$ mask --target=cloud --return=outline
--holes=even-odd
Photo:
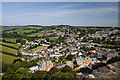
[[[99,7],[97,8],[93,7],[95,8],[91,8],[83,9],[85,8],[79,9],[72,9],[72,7],[76,7],[80,5],[75,5],[69,4],[65,6],[65,5],[60,6],[56,8],[52,9],[45,10],[36,12],[30,12],[19,14],[13,15],[8,17],[19,17],[30,16],[34,16],[32,17],[36,16],[49,17],[63,17],[75,15],[80,14],[78,15],[85,14],[90,14],[88,15],[92,14],[90,15],[95,14],[102,14],[102,15],[110,13],[117,13],[118,11],[117,7]]]
[[[43,16],[55,16],[56,17],[67,16],[79,14],[105,14],[113,12],[117,13],[117,10],[119,10],[115,7],[109,7],[105,8],[107,7],[103,7],[101,8],[97,8],[83,9],[76,9],[78,10],[74,9],[63,9],[49,12],[43,14]]]
[[[66,4],[62,5],[58,7],[55,8],[55,10],[58,9],[65,9],[77,7],[84,6],[81,4]]]

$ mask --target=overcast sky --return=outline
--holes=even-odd
[[[3,13],[2,17],[3,21],[3,25],[25,25],[29,24],[46,25],[58,25],[62,24],[73,25],[89,25],[94,26],[98,25],[105,26],[118,26],[118,3],[116,2],[81,2],[3,2],[2,7],[2,13]]]

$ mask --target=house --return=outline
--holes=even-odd
[[[102,54],[97,54],[96,58],[97,56],[97,59],[102,59],[102,57],[103,59]]]
[[[78,53],[77,51],[72,51],[71,54],[74,55]]]
[[[30,72],[34,73],[35,71],[39,70],[38,67],[39,66],[34,66],[30,68],[29,67]]]
[[[39,70],[48,71],[53,67],[53,63],[50,61],[45,61],[43,58],[42,61],[37,62],[38,65],[36,66],[32,66],[34,67],[29,68],[30,72],[34,73],[34,72]]]
[[[76,61],[76,65],[77,64],[81,66],[86,66],[91,63],[92,63],[92,59],[90,57],[86,57],[81,56],[73,58],[73,60],[72,60],[74,63],[74,65]]]
[[[41,62],[40,60],[38,63],[37,62],[39,70],[49,71],[53,66],[53,63],[50,61],[45,61],[43,58]]]
[[[113,57],[120,56],[118,54],[114,52],[109,52],[111,53],[105,54],[104,53],[103,58],[107,60],[111,59]]]
[[[60,64],[56,66],[58,69],[65,67],[65,64]]]
[[[66,61],[66,65],[72,68],[74,67],[72,66],[74,66],[72,61]]]

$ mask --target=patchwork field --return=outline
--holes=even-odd
[[[15,54],[17,54],[19,50],[20,44],[13,44],[17,42],[15,41],[19,39],[19,37],[11,38],[6,38],[8,37],[5,38],[0,38],[0,50],[1,48],[0,53],[2,57],[2,62],[9,64],[10,64],[14,61],[12,60],[19,58],[15,56],[17,55]],[[40,37],[46,33],[48,32],[48,30],[44,30],[44,28],[42,32],[41,30],[39,32],[39,29],[43,29],[41,28],[43,27],[28,26],[7,26],[3,27],[1,31],[2,31],[9,34],[11,31],[11,33],[16,32],[21,35],[26,35],[26,37],[22,37],[21,39],[27,41],[30,39],[27,37],[33,37],[37,36]],[[37,46],[39,47],[32,49],[34,50],[43,48],[47,48],[43,46]],[[38,29],[38,33],[34,33],[37,32],[36,29],[37,31]],[[6,40],[2,42],[3,39]],[[53,39],[55,38],[50,38]],[[0,58],[1,60],[1,56]],[[1,33],[2,35],[2,32]],[[26,34],[27,33],[29,34]]]
[[[0,46],[0,50],[1,48],[0,52],[1,51],[9,53],[16,55],[18,52],[18,50],[15,50],[18,49],[19,49],[20,44],[15,44],[2,42],[0,40],[0,44],[3,44],[1,45]],[[9,64],[13,63],[14,58],[15,59],[17,59],[19,58],[11,55],[0,53],[1,57],[0,58],[1,59],[3,63]],[[12,42],[16,42],[16,39],[5,38],[1,38],[1,39],[5,39],[7,41]],[[17,48],[15,49],[13,49],[13,48]]]

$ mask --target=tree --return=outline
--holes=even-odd
[[[64,56],[60,56],[59,60],[60,59],[62,62],[64,60]]]
[[[15,71],[17,72],[14,72],[13,76],[12,74],[12,79],[19,79],[20,80],[24,78],[27,79],[25,78],[30,78],[30,73],[27,71],[29,70],[22,67],[19,68]]]
[[[9,67],[13,64],[6,64],[2,62],[2,72],[4,73],[8,68]]]
[[[53,77],[53,79],[57,80],[58,79],[62,80],[69,79],[70,78],[68,74],[60,72],[56,73]]]
[[[16,59],[13,61],[13,65],[14,64],[17,62],[22,62],[22,60],[20,59]]]
[[[72,72],[73,71],[71,67],[67,66],[66,66],[62,68],[61,67],[61,72],[65,72],[64,73],[68,72]]]
[[[43,80],[44,79],[47,72],[45,71],[36,71],[36,72],[32,74],[32,80],[35,80],[33,79],[38,80]]]
[[[13,67],[14,70],[15,71],[22,66],[21,63],[22,62],[17,62],[13,65],[12,69]]]
[[[11,80],[12,74],[13,76],[14,70],[12,68],[8,68],[3,76],[2,80]]]
[[[56,67],[52,67],[49,72],[52,74],[54,74],[58,72],[60,70]]]
[[[72,68],[68,66],[64,66],[66,67],[63,67],[60,71],[64,73],[71,73],[74,77],[75,79],[76,77],[76,72],[74,72]],[[69,74],[69,76],[70,76],[70,75]]]
[[[20,38],[16,40],[16,43],[21,43],[22,45],[25,44],[25,40],[23,40]]]
[[[69,54],[66,59],[71,61],[74,57],[76,55]]]

